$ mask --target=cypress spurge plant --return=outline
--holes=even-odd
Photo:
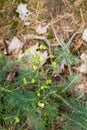
[[[71,53],[69,49],[69,47],[65,46],[65,48],[59,50],[54,48],[55,54],[56,57],[53,56],[51,60],[51,64],[50,64],[46,66],[46,65],[40,68],[36,64],[29,68],[24,65],[26,67],[22,68],[21,66],[26,63],[24,63],[24,60],[20,60],[14,61],[10,59],[6,59],[1,53],[0,58],[0,129],[4,129],[8,130],[9,129],[22,130],[26,129],[26,130],[30,129],[37,130],[53,130],[58,128],[59,127],[55,125],[59,122],[57,122],[57,119],[61,117],[66,120],[64,124],[60,126],[61,129],[66,130],[86,130],[87,128],[87,105],[85,105],[79,100],[75,94],[71,94],[70,91],[75,85],[78,80],[80,78],[78,74],[72,73],[72,74],[67,76],[67,77],[64,81],[58,80],[53,80],[51,74],[52,70],[57,67],[55,66],[60,63],[64,57],[67,61],[67,65],[68,63],[71,67],[75,63],[75,59],[76,59]],[[14,74],[13,78],[11,82],[7,81],[7,77],[11,71],[13,64],[15,64],[20,67],[17,70]]]

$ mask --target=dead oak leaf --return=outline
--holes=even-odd
[[[19,18],[24,21],[25,26],[26,25],[30,25],[29,18],[28,18],[31,13],[27,8],[27,4],[21,3],[20,3],[17,8],[16,11],[18,14],[19,12]]]
[[[39,60],[40,64],[39,62],[40,66],[44,65],[48,58],[48,54],[47,51],[43,51],[45,52],[40,52],[40,57],[39,55],[40,62]]]
[[[72,68],[79,72],[85,74],[87,74],[87,55],[84,51],[80,56],[81,62],[80,66],[76,67],[74,67]]]
[[[81,73],[87,74],[87,64],[83,63],[78,67],[73,67],[73,69]]]
[[[84,52],[83,52],[80,57],[81,59],[81,61],[86,62],[87,60],[87,54]]]
[[[6,81],[10,83],[11,82],[13,81],[17,73],[20,68],[18,65],[14,64],[13,64],[10,71],[7,76]]]
[[[47,33],[48,28],[48,24],[47,26],[46,21],[45,23],[44,21],[40,23],[37,28],[36,31],[38,34],[43,34]]]
[[[81,80],[81,82],[74,87],[74,92],[78,92],[78,91],[86,93],[87,91],[87,83],[86,78],[85,78]]]
[[[13,37],[8,48],[9,54],[11,54],[19,56],[20,53],[23,47],[24,43],[20,41],[17,37]]]
[[[83,31],[82,38],[86,43],[87,41],[87,28]]]
[[[84,0],[75,0],[74,5],[76,8],[80,6]]]
[[[37,50],[39,46],[39,43],[38,43],[34,45],[29,48],[28,47],[28,51],[27,49],[21,56],[20,54],[20,58],[27,57],[27,61],[31,67],[32,66],[34,65],[34,61],[38,61],[38,65],[41,66],[44,64],[45,64],[46,60],[47,62],[48,56],[48,52],[47,51],[43,51],[43,52]]]
[[[67,63],[65,59],[63,59],[58,65],[57,63],[57,68],[54,69],[52,73],[52,77],[56,77],[60,75],[59,74],[63,72],[65,68],[66,65],[67,67]]]
[[[76,51],[81,48],[82,44],[84,43],[82,42],[84,41],[80,40],[78,41],[77,42],[77,43],[75,47],[75,51]]]

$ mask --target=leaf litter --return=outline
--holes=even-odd
[[[36,30],[37,33],[39,34],[43,34],[47,33],[47,31],[49,27],[46,23],[45,21],[42,21],[38,26]]]
[[[23,45],[24,43],[20,41],[17,37],[13,37],[8,48],[10,54],[11,53],[15,54],[19,53],[20,49],[24,48],[23,47]]]
[[[37,43],[34,45],[28,48],[29,49],[29,53],[28,51],[25,51],[24,54],[22,50],[25,45],[25,43],[21,42],[15,35],[9,43],[8,49],[9,53],[10,54],[15,55],[16,58],[21,57],[27,56],[28,54],[28,56],[31,55],[30,57],[33,56],[31,57],[36,57],[37,55],[39,44],[40,43]],[[24,24],[30,26],[29,18],[30,14],[32,14],[27,8],[27,4],[21,3],[20,3],[17,8],[16,11],[18,14],[19,12],[19,18],[24,21]],[[47,32],[49,27],[45,19],[44,21],[40,22],[37,28],[36,29],[37,34],[41,35],[45,35]],[[26,42],[27,38],[28,39],[44,40],[47,43],[48,47],[52,45],[48,39],[44,36],[40,36],[36,35],[36,36],[31,34],[27,34],[26,36],[26,34],[23,36]],[[59,73],[62,73],[65,68],[64,66],[67,66],[67,61],[66,63],[65,59],[63,59],[60,64],[57,65],[58,68],[58,73],[57,71],[57,70],[53,70],[53,74],[51,74],[55,76],[54,77],[58,75],[59,75]],[[39,52],[39,58],[40,62],[39,60],[41,67],[45,62],[46,64],[47,59],[49,58],[48,53],[49,52],[45,51],[43,52]],[[86,68],[87,66],[85,62],[83,63],[78,67],[75,67],[73,68],[79,72],[83,73],[87,73],[86,70]],[[86,28],[83,32],[82,37],[82,38],[86,43],[87,34],[87,30]],[[82,43],[79,43],[79,45],[77,45],[76,50],[77,50],[81,47]],[[77,1],[73,4],[76,5],[80,2],[81,5],[81,1]]]
[[[27,65],[32,66],[34,65],[33,58],[35,59],[38,57],[39,62],[39,66],[43,66],[47,61],[49,58],[50,50],[49,52],[49,47],[52,47],[53,43],[56,47],[61,45],[55,44],[56,38],[54,38],[54,40],[51,44],[50,40],[48,40],[46,36],[47,36],[47,32],[49,31],[49,27],[47,23],[46,22],[42,20],[43,21],[39,22],[38,26],[35,26],[35,34],[33,34],[34,35],[28,33],[27,35],[25,34],[23,34],[25,41],[28,39],[28,40],[35,41],[34,45],[32,45],[25,50],[23,51],[23,47],[26,46],[25,43],[15,36],[12,38],[11,42],[8,42],[8,49],[9,55],[15,55],[15,58],[18,59],[22,58],[26,56],[30,58],[28,59],[27,57],[29,64]],[[62,38],[62,40],[62,41],[67,42],[67,39],[72,35],[71,39],[69,40],[72,44],[73,38],[74,40],[77,36],[76,34],[74,35],[71,34],[75,31],[75,27],[73,30],[72,27],[71,27],[73,23],[72,23],[68,25],[68,22],[69,22],[67,19],[68,18],[68,14],[66,18],[66,16],[62,16],[62,14],[59,15],[61,16],[57,16],[56,20],[57,22],[53,23],[53,26],[56,26],[56,33],[58,30],[57,36],[59,36],[58,32],[59,33],[62,33],[60,40],[60,42]],[[87,54],[83,52],[82,52],[80,56],[80,63],[77,65],[76,65],[73,67],[71,67],[72,72],[74,68],[74,71],[76,71],[81,74],[81,76],[84,78],[80,81],[82,82],[77,83],[74,87],[74,92],[76,92],[80,91],[84,93],[86,93],[87,91],[87,84],[86,77],[83,75],[87,74]],[[19,19],[23,21],[25,26],[26,24],[28,28],[28,30],[31,24],[31,22],[29,19],[30,14],[32,14],[27,8],[27,4],[20,3],[17,8],[16,11],[18,14],[19,12]],[[52,75],[54,77],[56,77],[63,73],[65,69],[65,66],[69,66],[64,58],[58,65],[57,63],[57,69],[54,69]],[[82,38],[81,36],[79,41],[78,39],[77,45],[75,47],[75,51],[79,51],[84,44],[84,42],[87,42],[87,29],[84,29],[83,32],[84,33],[80,32],[81,35],[82,33]],[[7,76],[7,79],[5,79],[9,82],[12,82],[14,79],[16,74],[20,67],[13,65],[11,70]],[[38,51],[39,47],[39,46],[41,43],[41,41],[44,41],[47,45],[48,48],[44,51]],[[76,0],[76,2],[74,2],[74,6],[77,7],[79,7],[82,3],[82,1],[80,0]],[[65,25],[63,20],[64,20],[65,17],[66,21],[65,19],[65,23],[67,23],[68,27],[64,26]],[[72,18],[71,14],[69,17],[70,17],[75,20],[71,20],[74,21],[77,19]],[[68,38],[64,39],[63,38],[65,38],[65,33],[67,35],[66,37]],[[60,26],[58,22],[60,22],[61,24],[61,26]],[[66,6],[66,2],[64,0],[65,4]],[[76,25],[78,22],[76,23],[75,21]],[[36,35],[37,32],[38,35]],[[67,34],[71,33],[70,34],[70,35]],[[28,31],[30,31],[29,29]],[[61,21],[62,19],[62,22]],[[60,32],[59,31],[60,29]],[[78,34],[79,36],[79,33]]]
[[[31,13],[27,8],[27,4],[20,3],[17,8],[16,12],[19,13],[19,18],[24,21],[25,26],[26,25],[29,25],[30,24],[29,20],[29,16]]]

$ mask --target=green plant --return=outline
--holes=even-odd
[[[65,67],[69,69],[78,62],[78,58],[72,54],[71,48],[70,44],[65,43],[60,47],[52,47],[51,52],[50,50],[50,55],[45,65],[41,66],[38,66],[39,59],[38,56],[29,58],[30,55],[27,56],[16,60],[7,57],[0,53],[0,129],[3,130],[58,130],[56,129],[65,130],[86,130],[87,128],[87,101],[83,101],[87,99],[86,94],[83,94],[83,96],[79,98],[77,92],[76,94],[71,91],[73,89],[80,78],[80,75],[74,72],[68,72],[68,74],[60,74],[60,71],[58,67],[64,59],[66,62]],[[16,7],[18,3],[22,2],[26,3],[28,1],[26,0],[19,0],[15,1],[9,0],[5,0],[4,2],[1,0],[0,3],[2,20],[1,24],[2,28],[6,26],[5,30],[1,29],[1,31],[4,30],[3,35],[5,31],[8,35],[9,36],[5,35],[7,39],[11,38],[11,36],[17,35],[19,36],[21,32],[25,33],[29,31],[28,29],[32,32],[31,28],[26,29],[27,28],[24,29],[21,25],[21,23],[16,16],[18,14],[14,14],[14,9],[16,10]],[[30,8],[33,12],[34,16],[34,20],[37,17],[36,21],[38,21],[38,19],[43,19],[40,17],[38,17],[40,14],[43,7],[45,3],[45,0],[41,1],[33,0],[31,0]],[[46,44],[42,41],[41,40],[40,45],[38,50],[44,51],[45,50],[49,50],[44,44]],[[51,73],[55,70],[58,70],[58,74],[57,77],[53,77]],[[52,35],[51,33],[47,35],[47,39],[52,40],[54,39],[53,33]],[[64,124],[63,124],[57,119],[60,119],[61,117],[64,122]],[[29,65],[29,61],[32,59],[32,65]],[[35,22],[32,17],[30,20],[35,23]],[[3,8],[4,10],[4,16],[3,13]],[[38,16],[36,13],[34,12],[37,12]],[[5,14],[9,14],[9,16],[7,15]],[[52,55],[51,53],[52,50]]]
[[[15,61],[16,65],[20,66],[11,82],[9,82],[6,80],[12,67],[14,63],[14,61],[9,59],[5,59],[5,57],[1,56],[0,67],[0,100],[1,98],[0,107],[0,121],[1,127],[5,128],[7,129],[12,127],[16,129],[28,129],[29,126],[28,121],[31,121],[31,127],[33,127],[33,129],[40,130],[47,130],[45,129],[53,130],[58,117],[63,116],[67,121],[65,125],[60,127],[63,129],[73,129],[70,124],[76,125],[77,129],[86,129],[86,107],[82,104],[80,102],[77,98],[78,97],[74,98],[75,96],[71,94],[69,97],[68,94],[70,90],[76,83],[79,78],[79,75],[74,74],[74,73],[68,76],[66,80],[64,82],[58,81],[53,82],[51,76],[49,76],[49,72],[50,70],[50,74],[52,69],[54,69],[54,65],[50,65],[50,69],[47,68],[49,68],[48,66],[44,72],[43,72],[37,67],[36,66],[36,70],[34,65],[30,68],[29,68],[24,65],[25,66],[22,70],[21,64],[22,65],[26,63],[25,62],[21,60]],[[70,52],[69,50],[64,52],[60,49],[60,50],[56,51],[56,57],[54,61],[60,63],[62,58],[66,58],[66,54],[69,57],[67,61],[70,65],[73,65],[73,60],[69,61],[74,58],[73,57]],[[43,75],[47,75],[48,72],[48,78]],[[78,118],[81,114],[81,118],[78,119]],[[58,57],[60,58],[58,60],[57,56]],[[80,122],[83,120],[83,123]],[[24,123],[21,125],[19,124]],[[44,69],[44,67],[41,68]]]

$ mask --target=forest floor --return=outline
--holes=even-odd
[[[4,0],[0,0],[0,129],[3,130],[87,130],[87,67],[87,10],[87,0]]]

